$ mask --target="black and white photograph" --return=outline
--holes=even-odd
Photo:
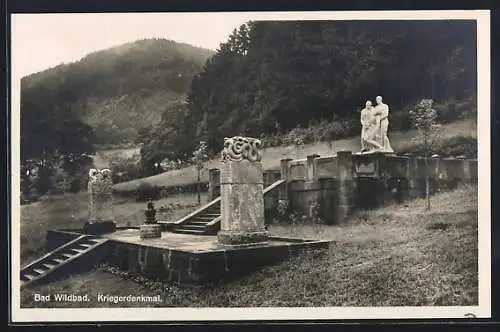
[[[490,155],[490,11],[442,11],[95,13],[11,14],[11,127],[12,200],[11,247],[12,320],[19,322],[175,321],[439,318],[491,318]]]

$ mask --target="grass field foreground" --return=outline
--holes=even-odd
[[[400,205],[393,205],[372,211],[361,211],[344,226],[298,225],[292,229],[289,225],[272,225],[269,230],[274,235],[329,239],[334,242],[325,253],[311,252],[293,257],[279,265],[265,268],[245,278],[226,284],[198,287],[189,287],[149,280],[137,275],[115,271],[115,275],[108,273],[109,268],[100,269],[51,284],[23,290],[21,299],[22,307],[122,307],[126,306],[197,307],[336,306],[427,306],[476,305],[478,301],[478,249],[477,186],[464,186],[454,191],[440,193],[432,198],[432,211],[425,211],[425,200],[416,199]],[[162,300],[160,304],[97,302],[96,294],[161,296]],[[33,294],[53,294],[62,292],[79,295],[90,294],[91,302],[49,303],[34,302]]]

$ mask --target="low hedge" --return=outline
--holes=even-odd
[[[120,191],[114,190],[114,194],[118,196],[127,197],[134,197],[138,202],[142,202],[150,200],[156,200],[173,195],[191,193],[197,193],[197,183],[193,183],[180,186],[169,186],[171,187],[164,186],[152,185],[146,182],[142,182],[136,190],[126,191]],[[204,192],[208,191],[208,182],[201,182],[200,185],[200,191]]]

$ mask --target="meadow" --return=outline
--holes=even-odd
[[[189,307],[344,306],[429,306],[474,305],[478,303],[478,225],[477,186],[462,185],[458,190],[439,193],[432,197],[432,211],[425,211],[425,199],[414,199],[403,204],[387,206],[377,210],[360,211],[352,217],[346,225],[330,226],[308,222],[297,224],[273,224],[268,227],[271,234],[333,240],[329,249],[323,252],[306,252],[275,266],[267,267],[248,276],[230,283],[192,287],[152,280],[104,265],[98,267],[93,271],[53,283],[22,290],[21,301],[23,307],[122,307],[126,306]],[[22,207],[21,235],[21,256],[24,263],[43,254],[43,238],[46,230],[52,228],[68,228],[80,226],[86,211],[87,202],[83,194],[61,196]],[[119,224],[136,224],[142,221],[143,203],[117,201],[115,207]],[[97,293],[117,295],[161,295],[162,303],[98,303],[95,297]],[[46,303],[34,302],[33,293],[52,294],[61,292],[90,295],[92,301],[83,303]],[[195,205],[195,194],[157,200],[157,205],[178,207],[164,215],[168,219],[184,214]]]

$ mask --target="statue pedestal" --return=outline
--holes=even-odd
[[[144,224],[140,226],[140,238],[144,239],[149,238],[160,238],[161,236],[161,225],[159,224]]]
[[[217,236],[219,243],[225,245],[248,245],[267,242],[268,234],[265,228],[263,188],[263,179],[262,166],[260,161],[251,161],[244,159],[239,161],[227,160],[223,163],[220,174],[221,182],[221,228]]]

